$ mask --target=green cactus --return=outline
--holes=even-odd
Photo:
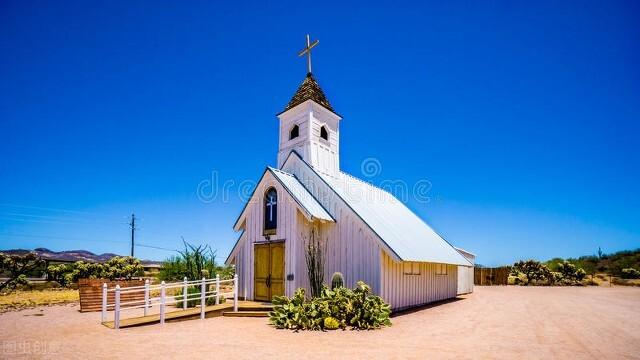
[[[332,280],[331,289],[334,290],[337,288],[342,287],[344,286],[344,282],[343,275],[339,272],[335,272],[332,277]]]

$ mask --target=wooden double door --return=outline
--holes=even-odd
[[[285,251],[284,242],[272,242],[274,243],[254,244],[254,300],[259,301],[270,301],[275,296],[280,296],[284,295],[285,265],[284,261],[285,255]]]

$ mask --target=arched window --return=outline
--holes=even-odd
[[[290,135],[289,140],[291,140],[298,137],[299,135],[299,127],[298,125],[294,125],[292,129],[290,131]]]
[[[322,126],[320,130],[320,137],[326,140],[328,140],[328,134],[327,130],[325,126]]]
[[[266,192],[264,198],[264,235],[272,235],[276,233],[277,223],[277,193],[275,188],[269,188]]]

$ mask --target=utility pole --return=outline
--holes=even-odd
[[[129,224],[131,227],[131,257],[134,257],[134,248],[135,230],[135,214],[132,214],[131,217],[131,223]]]

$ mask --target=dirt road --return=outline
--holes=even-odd
[[[392,327],[383,330],[363,332],[347,331],[295,333],[268,327],[264,318],[215,318],[157,325],[114,331],[99,325],[99,313],[79,313],[77,305],[55,306],[0,314],[1,358],[8,358],[162,358],[293,359],[487,359],[493,358],[570,359],[640,359],[640,288],[564,287],[504,287],[476,287],[475,293],[460,299],[394,317]]]

